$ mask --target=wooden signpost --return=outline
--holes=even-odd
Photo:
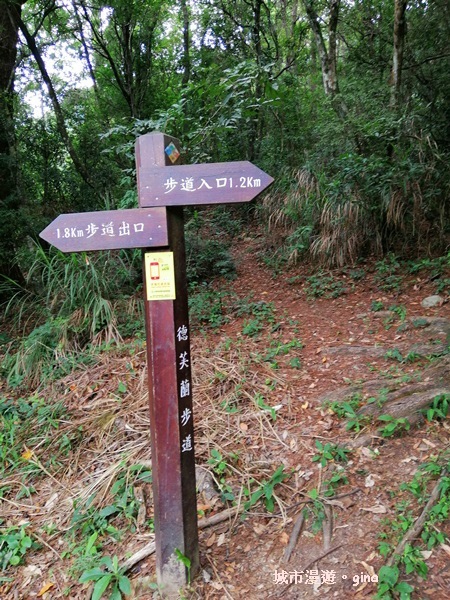
[[[104,250],[158,246],[166,246],[168,242],[165,209],[160,207],[152,209],[134,209],[64,214],[59,216],[40,233],[40,237],[64,252],[73,252],[93,250]]]
[[[136,157],[139,209],[105,211],[60,215],[41,233],[41,237],[64,252],[142,247],[149,389],[157,582],[167,596],[175,595],[199,569],[191,367],[190,334],[188,314],[183,206],[243,202],[249,201],[269,186],[273,179],[250,162],[218,163],[198,165],[180,165],[180,149],[178,140],[155,131],[136,140]]]

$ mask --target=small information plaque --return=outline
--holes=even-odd
[[[158,252],[154,253],[145,253],[145,268],[147,288],[147,301],[162,300],[174,300],[176,296],[175,291],[174,262],[174,257],[173,252]]]

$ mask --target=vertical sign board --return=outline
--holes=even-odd
[[[191,576],[196,574],[199,564],[194,449],[190,340],[185,259],[183,208],[178,206],[167,208],[168,248],[143,250],[143,257],[146,328],[152,449],[152,459],[155,524],[157,580],[166,593],[176,593],[188,580],[187,568],[176,555],[176,549],[189,559]],[[180,156],[178,140],[157,132],[141,136],[136,143],[136,160],[138,183],[143,168],[152,167],[159,168],[177,164]]]

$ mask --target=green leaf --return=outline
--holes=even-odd
[[[118,582],[120,590],[125,594],[131,594],[131,583],[127,576],[123,575],[121,575]]]
[[[270,512],[273,512],[275,507],[273,498],[272,495],[269,499],[268,497],[265,502],[267,510]]]
[[[84,583],[88,581],[96,581],[105,575],[105,572],[101,569],[99,567],[95,567],[86,571],[84,571],[80,577],[79,581],[80,583]]]
[[[398,583],[395,587],[395,591],[402,593],[408,593],[408,594],[414,591],[414,587],[413,587],[406,582],[403,581]]]
[[[103,577],[97,581],[94,587],[91,600],[100,600],[103,594],[109,585],[112,579],[112,574],[108,574]]]
[[[378,418],[379,421],[384,421],[389,422],[393,420],[394,419],[391,415],[385,414],[381,415]]]
[[[105,565],[106,566],[108,570],[112,571],[114,570],[113,563],[110,557],[109,556],[105,556],[101,559],[100,563]]]
[[[109,600],[122,600],[122,595],[116,584],[113,589],[111,594],[109,598]]]
[[[255,504],[264,494],[264,492],[262,488],[260,488],[260,489],[254,492],[251,496],[249,501],[250,505],[251,506]]]
[[[98,532],[94,532],[88,539],[84,553],[86,557],[87,556],[91,554],[95,554],[96,553],[96,549],[94,545],[96,541],[98,536]],[[91,551],[94,550],[94,552]]]
[[[379,572],[379,582],[386,582],[391,588],[395,585],[398,579],[399,575],[399,569],[394,566],[390,567],[390,566],[383,565]]]
[[[415,590],[412,586],[405,582],[399,582],[395,587],[395,591],[400,593],[400,600],[410,600],[411,598],[411,593]]]
[[[314,500],[318,498],[319,494],[318,490],[315,488],[314,488],[308,492],[308,496],[312,499]]]
[[[119,510],[115,505],[108,505],[99,512],[100,517],[105,518],[106,518],[120,511]]]

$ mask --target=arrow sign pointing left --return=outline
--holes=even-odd
[[[147,209],[133,209],[64,214],[59,216],[40,233],[40,237],[63,252],[74,252],[96,250],[105,250],[129,248],[168,246],[166,209],[163,207]]]
[[[141,207],[158,206],[174,206],[203,205],[223,203],[237,203],[248,202],[257,196],[273,182],[273,178],[247,160],[224,163],[208,163],[204,164],[141,168],[138,173],[138,181],[139,203]]]

